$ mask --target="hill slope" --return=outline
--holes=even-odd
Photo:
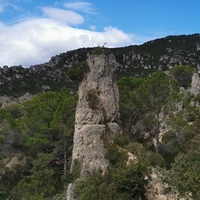
[[[100,47],[79,49],[55,56],[47,63],[25,69],[21,67],[2,67],[1,72],[1,94],[5,102],[11,99],[13,103],[4,104],[0,110],[0,199],[53,199],[60,200],[66,199],[66,189],[68,184],[72,183],[74,195],[79,199],[86,200],[91,199],[110,199],[121,200],[133,199],[156,200],[161,198],[176,200],[178,195],[192,199],[200,199],[199,168],[200,108],[200,78],[197,72],[199,65],[199,51],[198,43],[200,35],[196,34],[189,36],[172,36],[148,42],[142,45],[111,49]],[[170,191],[169,196],[163,195],[164,191]],[[163,187],[162,183],[168,183],[168,188]],[[117,85],[115,81],[114,70],[117,75]],[[79,85],[79,98],[76,91]],[[77,110],[76,121],[74,115]],[[25,93],[24,97],[19,97]]]
[[[15,66],[11,67],[3,66],[0,70],[0,95],[18,96],[29,92],[33,94],[42,91],[53,90],[57,90],[65,85],[73,90],[76,90],[79,82],[78,80],[74,81],[70,80],[67,73],[68,69],[77,65],[77,64],[86,60],[89,53],[93,51],[105,50],[105,52],[114,54],[116,61],[114,65],[118,78],[123,76],[144,77],[158,69],[166,71],[177,65],[189,65],[199,70],[200,66],[200,34],[196,34],[192,35],[172,36],[151,41],[150,41],[141,45],[134,45],[126,47],[109,49],[100,47],[79,49],[60,54],[52,57],[49,62],[43,64],[32,66],[28,68],[24,68],[21,66]]]

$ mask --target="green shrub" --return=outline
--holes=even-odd
[[[77,159],[76,158],[73,162],[73,166],[71,174],[74,181],[80,177],[81,164],[79,160]]]
[[[6,110],[10,113],[12,114],[13,118],[15,118],[15,119],[20,117],[23,116],[22,112],[21,105],[17,104],[13,104],[6,106],[5,109]]]
[[[84,73],[90,72],[89,71],[89,67],[87,61],[83,61],[77,64],[73,64],[67,71],[67,75],[73,80],[77,80],[81,81],[84,75]]]
[[[123,147],[128,144],[130,140],[128,136],[129,135],[119,135],[114,137],[114,142],[118,145],[122,147]]]
[[[3,143],[4,139],[1,135],[0,138],[0,145]]]
[[[163,158],[159,153],[155,153],[155,152],[149,150],[148,152],[143,145],[137,142],[132,142],[134,143],[131,143],[125,146],[126,149],[133,154],[140,160],[145,160],[151,165],[155,167],[156,166],[161,166],[161,167],[165,165],[165,162]]]
[[[110,52],[109,49],[108,49],[103,46],[102,47],[98,46],[96,47],[94,47],[91,52],[91,53],[95,55],[108,54]]]
[[[119,199],[144,199],[145,187],[147,185],[149,176],[150,170],[148,163],[144,161],[140,161],[136,163],[131,163],[127,166],[128,165],[122,165],[112,171],[112,182],[115,184],[117,193],[118,193],[120,198],[116,198]]]
[[[55,171],[50,164],[53,158],[53,154],[47,154],[39,153],[36,158],[33,162],[33,166],[31,170],[30,171],[31,174],[27,176],[19,182],[18,183],[11,191],[10,195],[11,199],[21,200],[24,199],[36,199],[40,200],[45,199],[51,199],[55,195],[58,190],[60,181]]]
[[[140,159],[144,159],[146,155],[146,151],[145,147],[141,144],[137,142],[133,142],[125,146],[125,150],[126,149],[130,152],[136,156]]]
[[[94,176],[89,176],[86,178],[82,178],[78,179],[75,183],[75,190],[74,188],[75,198],[79,197],[77,198],[80,200],[85,200],[98,199],[98,191],[99,179],[98,179]]]
[[[113,166],[118,165],[125,162],[127,160],[127,156],[128,157],[126,152],[122,150],[114,143],[110,143],[108,144],[107,145],[107,150],[106,155],[105,157],[110,161]]]
[[[180,151],[180,148],[178,143],[176,139],[173,139],[171,140],[165,144],[166,143],[160,143],[159,146],[159,153],[161,154],[165,161],[167,169],[168,167],[169,169],[171,165],[174,160],[174,159]]]
[[[2,120],[6,120],[12,127],[16,127],[17,124],[12,115],[12,114],[5,109],[0,109],[0,122]]]
[[[200,186],[199,182],[200,178],[199,168],[200,164],[200,151],[199,146],[198,148],[186,154],[180,154],[176,157],[171,169],[167,171],[164,171],[164,176],[162,177],[164,182],[167,183],[169,188],[168,191],[177,190],[179,191],[180,197],[186,197],[184,198],[191,197],[188,199],[199,200],[200,198]]]
[[[99,104],[98,90],[96,89],[91,89],[87,91],[86,95],[86,99],[90,108],[95,109],[97,109]]]
[[[144,199],[145,187],[147,185],[150,172],[149,164],[144,161],[141,161],[137,163],[131,163],[128,165],[125,163],[118,166],[107,171],[107,172],[103,177],[100,173],[95,173],[87,177],[78,179],[75,183],[75,187],[74,191],[76,199],[83,200],[89,200],[93,199],[97,200],[125,200],[140,199]]]
[[[186,88],[190,87],[192,79],[192,76],[195,71],[195,69],[189,66],[176,66],[170,70],[169,73],[170,75],[178,81],[180,87],[182,87]]]
[[[168,131],[164,134],[162,138],[162,142],[166,144],[167,143],[173,139],[177,138],[176,137],[176,135],[175,131],[171,130]]]
[[[198,101],[200,104],[200,94],[197,94],[196,99],[195,97],[195,101]]]
[[[154,167],[161,166],[159,167],[164,167],[165,165],[165,161],[163,157],[158,153],[156,153],[152,151],[148,151],[146,155],[146,160],[149,161],[150,164]]]
[[[180,129],[178,128],[187,126],[187,122],[181,117],[172,117],[174,118],[170,118],[169,121],[168,120],[170,126],[174,128],[172,129]]]

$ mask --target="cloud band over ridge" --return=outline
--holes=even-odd
[[[34,16],[29,15],[21,17],[14,23],[8,24],[0,21],[0,42],[1,46],[0,51],[0,66],[6,65],[10,66],[17,65],[21,65],[25,67],[46,62],[53,56],[66,51],[83,47],[90,47],[102,45],[107,42],[107,47],[114,47],[128,45],[132,43],[132,36],[115,27],[110,26],[106,27],[101,31],[95,31],[95,25],[91,25],[92,29],[87,30],[76,26],[84,23],[86,19],[85,18],[83,12],[78,12],[81,10],[81,6],[85,9],[84,12],[88,14],[94,15],[95,11],[91,4],[84,2],[75,2],[77,3],[64,4],[62,8],[48,6],[40,8],[40,15]]]

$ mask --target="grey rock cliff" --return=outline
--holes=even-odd
[[[74,145],[73,149],[72,160],[78,160],[81,164],[81,176],[86,176],[86,175],[98,170],[104,173],[107,168],[109,163],[105,156],[106,151],[104,141],[103,139],[109,137],[113,134],[121,130],[116,122],[119,116],[119,94],[118,89],[113,72],[115,60],[113,55],[106,56],[102,55],[98,56],[92,55],[88,57],[87,62],[89,67],[89,71],[84,77],[79,87],[79,97],[77,105],[74,138]],[[95,105],[91,105],[92,102]]]
[[[90,55],[87,60],[88,66],[89,67],[88,72],[84,76],[83,80],[79,86],[79,92],[78,90],[79,97],[76,110],[75,128],[74,137],[74,141],[72,157],[72,171],[76,160],[80,163],[80,177],[84,177],[96,171],[100,172],[104,174],[109,165],[109,161],[105,158],[106,150],[105,143],[109,141],[115,133],[121,132],[120,128],[116,122],[119,117],[119,94],[117,85],[115,79],[114,73],[115,65],[114,67],[115,58],[112,54],[108,56],[104,55]],[[72,182],[68,187],[66,197],[67,200],[74,200],[73,193],[74,184]]]
[[[194,73],[192,77],[192,79],[190,93],[196,96],[196,95],[200,93],[200,79],[199,74],[195,73]]]
[[[28,92],[22,96],[18,98],[11,97],[5,96],[0,96],[0,101],[1,107],[3,107],[7,106],[11,104],[19,104],[31,99],[35,96],[33,95]]]

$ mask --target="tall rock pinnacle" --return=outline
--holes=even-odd
[[[117,132],[120,132],[120,129],[116,121],[119,117],[119,94],[117,85],[115,79],[114,72],[113,74],[114,68],[115,58],[111,55],[107,56],[103,54],[101,55],[90,55],[87,60],[88,67],[89,67],[88,71],[85,75],[79,87],[79,97],[77,105],[75,123],[74,142],[72,158],[72,169],[74,160],[78,160],[81,166],[80,176],[83,177],[95,171],[105,172],[110,162],[105,158],[106,149],[104,139],[109,138]]]

